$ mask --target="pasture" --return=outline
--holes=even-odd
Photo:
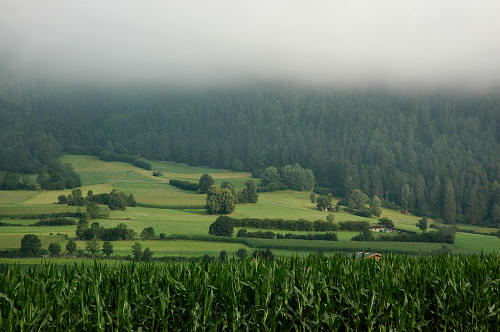
[[[82,191],[85,196],[90,189],[95,193],[109,192],[113,189],[133,194],[140,206],[128,208],[124,211],[112,211],[109,218],[95,220],[105,227],[114,227],[122,223],[137,232],[137,240],[113,242],[116,255],[130,255],[132,243],[138,241],[153,251],[154,257],[171,256],[200,256],[207,254],[216,256],[222,250],[232,253],[239,248],[251,250],[262,248],[271,248],[281,255],[302,255],[313,252],[323,251],[329,253],[338,251],[349,252],[361,250],[415,254],[426,254],[445,249],[453,253],[464,254],[500,251],[500,239],[488,235],[456,233],[456,244],[377,242],[358,242],[349,240],[359,232],[336,232],[340,241],[295,240],[287,239],[278,240],[248,239],[243,243],[186,240],[164,241],[141,241],[140,234],[145,227],[153,227],[157,237],[161,232],[167,236],[176,234],[200,236],[207,235],[209,226],[217,217],[206,214],[203,208],[207,196],[193,192],[182,190],[169,184],[169,179],[180,179],[196,182],[203,173],[209,173],[218,185],[227,180],[240,190],[251,177],[249,173],[190,166],[176,163],[152,161],[153,170],[163,172],[162,176],[154,177],[151,172],[123,162],[104,162],[94,156],[66,155],[60,158],[62,162],[71,164],[82,179]],[[52,191],[0,191],[0,222],[7,224],[21,224],[22,226],[9,225],[0,227],[0,250],[19,248],[22,237],[29,233],[39,235],[45,249],[50,242],[66,243],[65,236],[74,237],[76,226],[32,226],[36,219],[25,217],[42,213],[47,214],[69,211],[75,212],[80,208],[56,204],[58,195],[68,195],[72,190]],[[325,220],[328,213],[316,209],[309,199],[309,192],[283,191],[260,193],[257,204],[238,204],[231,216],[235,218],[270,218],[318,220]],[[415,224],[420,218],[383,208],[382,216],[393,220],[397,228],[412,231],[419,231]],[[377,218],[364,218],[347,213],[341,209],[335,216],[335,222],[354,220],[364,220],[375,226]],[[461,224],[460,228],[491,234],[494,229]],[[84,249],[86,244],[79,242],[77,247]],[[276,233],[289,233],[282,230],[272,230]],[[290,232],[300,234],[305,232]]]

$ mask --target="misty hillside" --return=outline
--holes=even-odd
[[[415,214],[439,217],[446,221],[476,224],[500,224],[500,98],[488,96],[464,96],[428,94],[415,95],[378,92],[344,91],[266,85],[262,87],[202,90],[161,90],[157,88],[32,88],[10,87],[0,101],[0,169],[10,172],[36,173],[50,160],[64,153],[83,154],[98,154],[104,151],[156,159],[237,170],[253,171],[267,167],[298,163],[313,170],[319,186],[329,188],[339,197],[351,188],[359,188],[370,196],[378,195],[388,207],[407,209]]]

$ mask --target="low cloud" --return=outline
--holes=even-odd
[[[41,1],[3,0],[0,5],[0,56],[8,67],[66,80],[82,80],[165,82],[174,84],[227,83],[240,81],[271,80],[301,82],[317,84],[413,86],[463,86],[481,88],[490,88],[500,83],[500,19],[500,5],[498,1],[431,0],[331,1],[240,1],[230,0],[116,1],[102,0],[98,1],[54,0]]]

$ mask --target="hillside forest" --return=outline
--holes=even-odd
[[[63,165],[55,165],[50,162],[64,153],[98,155],[104,153],[128,156],[134,160],[145,158],[251,172],[260,177],[266,168],[297,164],[312,171],[317,188],[337,196],[345,196],[357,188],[370,197],[379,196],[383,206],[405,210],[417,215],[439,218],[448,223],[465,223],[477,225],[500,225],[500,97],[487,95],[461,95],[450,93],[391,93],[380,91],[349,91],[273,85],[197,90],[166,89],[139,87],[92,87],[83,85],[61,86],[10,82],[1,85],[0,98],[0,185],[3,189],[32,188],[35,174],[47,181],[54,166],[67,176],[59,180],[59,185],[71,188],[78,185],[79,178]]]

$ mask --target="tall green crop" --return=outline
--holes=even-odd
[[[170,262],[159,264],[144,264],[130,263],[115,265],[94,263],[69,266],[49,265],[23,270],[16,266],[7,266],[0,270],[0,330],[139,330],[260,330],[375,330],[386,329],[409,330],[498,330],[500,319],[500,258],[494,255],[461,257],[453,256],[418,257],[385,256],[378,262],[369,259],[357,260],[343,256],[296,258],[271,261],[249,259],[242,261],[233,261],[205,263],[187,262]]]

